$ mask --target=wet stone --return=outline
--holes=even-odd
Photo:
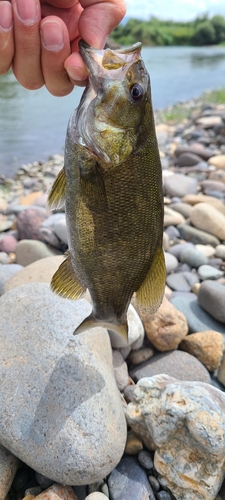
[[[109,476],[108,483],[110,495],[110,500],[132,500],[130,499],[141,500],[145,499],[151,500],[155,500],[155,496],[152,489],[150,485],[146,474],[142,467],[138,463],[137,459],[130,457],[123,457],[119,464]]]
[[[139,462],[142,466],[143,467],[148,470],[152,470],[154,466],[152,458],[152,454],[149,452],[151,451],[143,450],[140,453],[139,451],[138,458]]]

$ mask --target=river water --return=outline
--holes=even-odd
[[[83,90],[76,87],[69,96],[58,98],[51,96],[44,87],[36,91],[29,91],[20,86],[11,72],[6,75],[0,76],[0,172],[10,177],[14,174],[21,164],[41,160],[46,160],[51,154],[63,152],[64,140],[69,116],[77,106]],[[197,97],[205,90],[218,88],[225,85],[225,47],[205,47],[201,48],[187,47],[152,47],[143,49],[143,57],[151,78],[153,105],[154,109],[159,109],[175,103]]]

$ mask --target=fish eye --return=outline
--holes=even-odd
[[[144,92],[143,88],[137,82],[130,87],[130,91],[131,97],[132,97],[134,101],[139,101],[143,98]]]

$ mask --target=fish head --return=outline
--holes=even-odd
[[[97,157],[105,166],[112,165],[118,165],[124,162],[134,150],[143,135],[143,125],[146,113],[149,113],[151,99],[149,76],[141,57],[141,43],[137,43],[131,47],[117,50],[106,49],[98,50],[91,48],[81,41],[80,46],[81,54],[87,66],[89,74],[89,81],[83,95],[75,116],[76,141],[85,147]]]

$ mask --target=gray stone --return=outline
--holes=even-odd
[[[177,226],[177,228],[180,234],[186,241],[190,241],[194,244],[207,244],[211,245],[215,248],[220,242],[220,240],[216,237],[206,232],[186,224],[181,224]]]
[[[189,217],[190,215],[191,208],[192,208],[190,204],[182,202],[172,203],[171,207],[173,210],[178,212],[182,214],[185,218],[185,219]]]
[[[83,299],[76,301],[63,299],[53,294],[48,285],[41,283],[21,285],[4,294],[0,300],[0,379],[5,381],[0,386],[0,443],[39,473],[59,483],[73,485],[80,485],[94,482],[101,479],[112,471],[122,456],[126,439],[126,426],[121,399],[114,378],[110,341],[106,329],[96,328],[74,337],[73,332],[80,322],[90,313],[91,305]],[[11,397],[16,387],[16,397]]]
[[[165,228],[171,225],[175,226],[179,224],[181,224],[185,222],[185,219],[182,214],[176,211],[165,205],[164,208],[164,226]]]
[[[170,495],[167,491],[163,490],[159,492],[156,495],[156,499],[159,500],[171,500],[171,496]]]
[[[54,231],[58,238],[66,244],[68,245],[68,238],[66,222],[65,215],[64,218],[60,218],[56,223],[54,227]]]
[[[27,266],[32,263],[40,259],[52,256],[62,254],[58,250],[48,246],[44,243],[40,241],[32,240],[28,240],[24,239],[17,244],[16,251],[16,262],[23,266]]]
[[[224,272],[222,271],[221,271],[215,267],[205,264],[207,265],[201,265],[198,269],[198,274],[202,281],[203,280],[209,280],[218,279],[224,276]]]
[[[181,167],[191,166],[195,166],[196,165],[202,161],[202,158],[198,155],[191,152],[184,152],[179,155],[176,161],[176,164]]]
[[[73,486],[73,490],[74,492],[77,496],[78,500],[86,500],[87,494],[87,487],[83,485],[81,486]]]
[[[180,255],[183,250],[190,248],[194,248],[194,247],[193,243],[189,242],[185,243],[178,243],[174,245],[169,248],[168,253],[170,253],[175,256],[178,260],[180,259]]]
[[[185,297],[176,297],[171,299],[172,304],[180,311],[184,314],[188,323],[189,329],[189,333],[191,333],[210,330],[214,330],[219,332],[225,335],[225,325],[222,323],[216,320],[209,314],[201,308],[197,301],[197,297],[194,299]]]
[[[134,307],[130,304],[127,315],[128,329],[128,342],[116,333],[112,331],[108,332],[110,336],[111,343],[113,348],[118,349],[125,348],[125,349],[129,346],[130,348],[127,355],[128,355],[131,349],[137,350],[142,346],[145,334],[143,325],[141,320],[139,316]]]
[[[176,269],[178,265],[178,261],[176,257],[170,253],[166,252],[164,252],[165,262],[167,273],[169,274]]]
[[[147,450],[141,450],[138,455],[138,459],[141,465],[146,469],[150,471],[151,470],[152,470],[154,465],[153,462],[151,453]]]
[[[189,500],[214,500],[219,490],[225,475],[225,394],[211,385],[199,382],[180,381],[175,378],[163,374],[148,378],[144,378],[138,382],[134,392],[134,401],[128,404],[126,412],[128,423],[134,431],[140,436],[147,447],[156,450],[154,456],[154,464],[161,486],[170,490],[176,499]]]
[[[203,265],[208,263],[208,257],[202,252],[195,248],[187,248],[181,251],[180,258],[181,262],[183,262],[188,264],[193,268],[199,268],[199,266]]]
[[[213,281],[209,280],[205,280],[201,285],[199,289],[198,296],[198,300],[201,307],[217,320],[225,324],[225,286],[218,282]]]
[[[187,194],[196,194],[197,192],[197,187],[198,183],[196,179],[186,176],[182,174],[174,174],[172,175],[164,178],[164,186],[166,194],[170,196],[175,196],[182,197],[186,195]]]
[[[2,294],[3,288],[6,282],[13,276],[23,269],[23,266],[22,266],[18,264],[1,264],[0,267],[0,295]]]
[[[54,482],[54,481],[41,474],[37,472],[35,474],[36,479],[38,483],[41,487],[46,489],[50,487]]]
[[[199,276],[195,274],[188,271],[184,272],[179,272],[169,275],[166,280],[167,284],[172,290],[186,292],[190,292],[194,284],[199,282]]]
[[[155,477],[156,476],[150,475],[148,478],[153,490],[153,491],[157,493],[160,489],[160,485],[158,481]]]
[[[194,356],[182,351],[177,350],[169,352],[155,355],[154,357],[138,366],[136,366],[130,371],[130,375],[135,382],[136,382],[145,377],[151,377],[155,375],[164,373],[170,376],[176,377],[180,380],[198,381],[210,383],[210,377],[208,372],[201,362],[199,362]]]
[[[217,246],[216,249],[215,256],[223,259],[224,261],[225,259],[225,244],[221,244]]]
[[[120,391],[123,391],[126,386],[129,385],[129,377],[128,372],[127,365],[123,358],[122,354],[119,351],[113,350],[113,364],[114,372],[117,384],[118,387]]]
[[[0,498],[1,500],[5,500],[5,499],[10,488],[17,470],[19,465],[19,460],[9,451],[1,445],[0,446]]]
[[[108,481],[110,496],[110,500],[129,500],[133,499],[138,500],[155,500],[155,496],[147,478],[146,473],[138,463],[137,459],[132,457],[123,457],[122,459],[116,468],[110,475]]]

